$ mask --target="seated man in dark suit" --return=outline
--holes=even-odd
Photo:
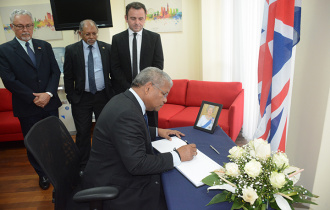
[[[113,200],[104,202],[104,208],[118,210],[132,209],[136,210],[159,209],[167,209],[160,178],[160,173],[172,169],[183,161],[189,161],[197,154],[196,145],[194,144],[185,145],[169,153],[158,154],[154,154],[151,141],[155,139],[156,135],[170,140],[170,135],[175,135],[179,137],[183,135],[180,131],[149,127],[147,121],[146,110],[151,111],[158,111],[167,100],[167,96],[173,84],[171,78],[164,72],[154,67],[149,67],[140,72],[133,81],[130,89],[112,98],[109,103],[105,106],[94,129],[92,148],[89,161],[88,161],[83,179],[85,187],[100,186],[117,186],[120,192],[119,197]]]

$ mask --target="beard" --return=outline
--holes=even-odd
[[[31,34],[27,32],[23,33],[21,35],[21,40],[25,41],[29,41],[31,38]]]

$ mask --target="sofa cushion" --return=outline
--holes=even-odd
[[[203,100],[220,104],[222,104],[224,109],[228,109],[236,98],[242,89],[242,84],[239,82],[218,82],[202,81],[190,80],[188,83],[186,101],[186,106],[195,106],[200,107]]]
[[[199,110],[200,107],[186,107],[185,109],[180,112],[169,119],[169,124],[170,128],[177,127],[193,126],[196,120]]]
[[[169,93],[167,99],[167,104],[174,104],[181,105],[185,105],[186,101],[186,93],[188,81],[187,79],[184,79],[180,80],[173,80],[173,85],[170,92]]]
[[[180,112],[184,109],[185,109],[185,106],[172,104],[164,104],[162,108],[159,110],[158,115],[158,127],[163,128],[169,128],[169,119],[175,115]]]
[[[0,100],[1,98],[0,107],[0,111],[12,111],[12,96],[11,92],[4,88],[1,88],[0,91]]]
[[[13,116],[13,112],[11,111],[7,111],[9,112],[0,112],[0,133],[2,134],[6,134],[21,133],[21,127],[18,118]]]

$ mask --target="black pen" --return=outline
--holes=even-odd
[[[190,143],[186,140],[183,141],[186,142],[187,145]]]

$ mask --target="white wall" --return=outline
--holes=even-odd
[[[183,22],[183,32],[167,33],[160,33],[161,36],[165,62],[164,69],[173,79],[179,79],[183,78],[201,80],[201,34],[200,27],[201,23],[200,8],[200,0],[182,0]],[[112,15],[114,27],[110,28],[100,29],[99,36],[99,40],[111,43],[112,36],[126,29],[127,29],[124,17],[125,13],[125,0],[110,0],[112,9]],[[63,31],[63,40],[49,40],[53,47],[64,47],[79,40],[77,35],[74,35],[74,31]],[[42,4],[49,3],[49,0],[0,0],[0,7],[16,6],[32,4]],[[0,44],[5,43],[6,41],[3,30],[0,30]],[[4,87],[1,80],[0,84],[0,88]],[[0,25],[2,25],[2,21],[0,17]]]
[[[326,202],[330,195],[329,190],[330,182],[328,178],[330,171],[330,166],[329,161],[330,157],[329,148],[329,129],[330,119],[329,115],[330,105],[329,98],[330,76],[330,43],[328,40],[330,36],[330,29],[328,21],[330,18],[329,8],[330,4],[329,0],[321,0],[316,2],[312,1],[302,1],[301,40],[297,46],[296,55],[295,72],[293,86],[291,113],[289,124],[287,143],[287,153],[292,164],[305,169],[302,174],[300,183],[314,193],[321,197],[315,201],[321,205],[317,206],[311,205],[311,209],[328,209]]]

